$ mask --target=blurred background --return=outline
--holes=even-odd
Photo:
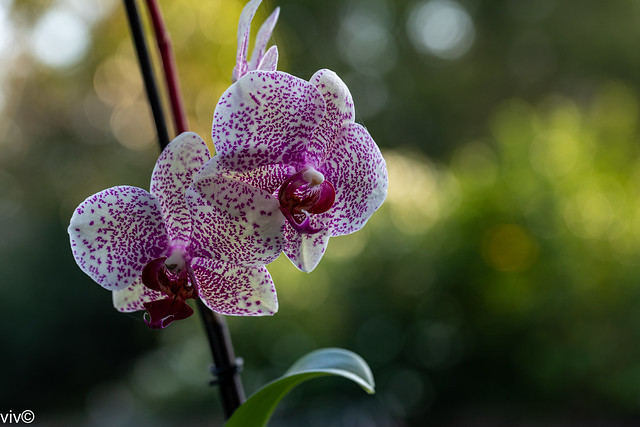
[[[255,29],[277,5],[283,10],[273,39],[281,54],[279,69],[307,79],[320,67],[336,70],[352,90],[359,122],[365,124],[387,158],[390,180],[388,199],[361,232],[332,240],[323,261],[312,274],[300,273],[283,257],[269,266],[279,291],[280,311],[273,318],[228,318],[237,354],[245,359],[243,379],[248,394],[283,373],[291,363],[308,351],[329,346],[349,348],[368,360],[377,382],[377,395],[369,396],[349,381],[327,378],[306,384],[286,398],[270,425],[342,426],[633,425],[640,420],[640,92],[640,2],[625,0],[600,1],[512,0],[265,0],[255,17]],[[214,425],[222,421],[216,388],[208,387],[210,356],[197,315],[161,331],[148,330],[140,313],[125,316],[112,308],[111,295],[76,268],[65,231],[74,208],[89,195],[114,185],[127,184],[146,188],[159,150],[121,3],[115,0],[0,1],[0,257],[7,268],[0,282],[0,367],[0,412],[33,410],[40,425]],[[225,0],[194,1],[160,1],[173,42],[190,126],[210,143],[211,116],[218,98],[228,86],[235,58],[237,21],[244,2]]]

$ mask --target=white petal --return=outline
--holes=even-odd
[[[192,132],[185,132],[177,137],[163,150],[156,163],[151,180],[151,193],[158,198],[169,237],[174,245],[187,246],[191,232],[191,224],[189,211],[185,199],[185,191],[192,181],[195,174],[210,158],[206,143],[196,134]]]
[[[265,53],[256,69],[263,71],[276,71],[277,67],[278,59],[278,51],[277,46],[274,45]]]
[[[157,291],[150,289],[143,284],[141,278],[139,278],[130,286],[124,289],[113,291],[112,295],[114,307],[121,312],[132,312],[145,310],[144,303],[159,300],[167,297],[167,296]]]
[[[332,183],[336,192],[334,205],[326,212],[319,215],[324,221],[328,221],[332,236],[348,234],[361,229],[386,198],[388,183],[386,164],[379,149],[365,128],[357,123],[348,123],[339,134],[325,163],[321,166],[321,170],[327,180]]]
[[[267,193],[275,195],[285,180],[296,172],[295,168],[282,164],[270,164],[257,167],[253,169],[242,171],[230,170],[226,168],[221,160],[221,156],[215,156],[199,171],[194,180],[200,180],[208,177],[221,176],[230,179],[241,181],[251,186],[265,190]]]
[[[344,125],[355,120],[355,113],[353,100],[348,88],[335,72],[327,69],[323,69],[316,72],[310,80],[321,93],[326,103],[326,113],[322,121],[314,133],[314,139],[320,140],[320,145],[324,145],[327,148],[325,154],[331,151],[331,147],[335,142],[338,134]]]
[[[287,241],[284,248],[284,252],[291,262],[299,269],[304,272],[311,272],[318,264],[323,256],[329,241],[330,236],[330,232],[326,229],[314,234],[301,234],[297,232],[290,227],[287,227],[286,237]]]
[[[216,107],[213,120],[212,137],[216,151],[229,169],[243,171],[269,164],[284,164],[302,166],[309,162],[316,162],[325,151],[325,147],[316,147],[312,138],[313,132],[325,115],[325,102],[317,88],[308,82],[283,72],[273,72],[253,71],[244,76],[229,88],[221,97]]]
[[[192,214],[193,228],[191,243],[191,251],[194,255],[223,260],[247,266],[254,266],[269,263],[276,259],[284,244],[283,231],[285,219],[279,209],[279,202],[270,194],[265,191],[248,185],[242,182],[225,178],[221,176],[212,176],[196,180],[187,192],[187,200]]]
[[[246,4],[242,11],[239,19],[237,39],[237,49],[236,64],[233,70],[232,79],[235,82],[247,73],[248,69],[248,63],[247,59],[251,22],[262,0],[252,0]]]
[[[232,265],[227,263],[203,258],[194,258],[192,264],[198,285],[199,296],[210,309],[220,314],[244,316],[256,316],[273,315],[278,309],[278,304],[275,287],[266,267],[262,266],[250,268]]]
[[[255,43],[251,58],[248,64],[248,68],[250,71],[258,69],[264,69],[259,67],[259,64],[262,63],[262,59],[265,54],[266,45],[271,37],[279,16],[280,7],[277,7],[268,18],[264,22],[260,28],[256,37]],[[277,63],[277,49],[276,51],[276,65]]]
[[[145,265],[151,260],[165,255],[169,246],[168,236],[163,222],[158,200],[144,190],[135,187],[122,186],[110,188],[87,198],[75,211],[71,219],[68,231],[74,258],[81,269],[100,285],[110,290],[126,288],[139,278]]]

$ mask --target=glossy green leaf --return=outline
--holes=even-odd
[[[374,380],[370,369],[366,362],[358,355],[350,351],[337,348],[327,348],[314,351],[304,356],[292,365],[290,369],[281,377],[266,385],[255,393],[242,405],[238,408],[227,422],[226,427],[265,426],[269,420],[277,405],[284,396],[296,386],[312,378],[330,375],[340,376],[351,380],[358,384],[369,394],[374,394]]]

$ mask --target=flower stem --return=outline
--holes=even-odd
[[[187,131],[188,129],[188,123],[181,100],[182,98],[179,84],[177,76],[177,69],[171,43],[171,39],[164,23],[160,8],[156,0],[146,0],[147,7],[149,11],[155,34],[158,48],[161,56],[174,121],[174,125],[177,135]]]
[[[238,366],[235,356],[228,328],[224,317],[208,309],[200,299],[197,299],[197,305],[207,333],[211,350],[216,368],[213,371],[216,378],[215,382],[220,385],[221,398],[225,416],[228,419],[233,413],[245,400],[245,396],[243,386],[239,374],[240,366]]]
[[[145,40],[143,29],[135,0],[124,0],[124,4],[138,59],[147,95],[154,119],[159,143],[162,150],[169,144],[169,138],[164,113],[162,106],[153,71],[149,54]]]
[[[230,417],[233,412],[244,402],[245,397],[227,324],[222,316],[214,313],[198,298],[197,304],[200,315],[203,322],[214,360],[216,380],[220,387],[222,405],[226,418]],[[134,0],[124,0],[126,10],[150,104],[153,112],[161,149],[165,148],[169,141],[167,129],[152,67],[145,41],[143,28],[140,19]],[[167,33],[159,7],[154,0],[146,0],[153,21],[158,45],[163,61],[163,66],[172,106],[172,113],[177,135],[187,130],[188,126],[182,105],[175,66],[169,37]]]

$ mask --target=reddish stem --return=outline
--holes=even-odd
[[[177,69],[171,45],[171,40],[164,24],[163,17],[161,13],[160,8],[156,0],[146,0],[147,7],[149,11],[162,61],[164,72],[172,110],[176,135],[178,135],[188,130],[188,125],[186,116],[182,102],[182,98],[179,83],[177,77]]]

